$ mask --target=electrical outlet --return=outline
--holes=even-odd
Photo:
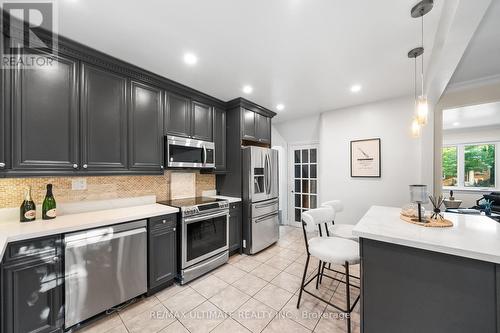
[[[87,188],[87,183],[86,178],[74,178],[76,179],[72,179],[72,190],[86,190]]]

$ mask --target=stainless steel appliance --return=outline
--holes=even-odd
[[[278,165],[278,153],[276,150],[260,147],[250,146],[242,149],[243,153],[243,199],[244,203],[243,216],[244,225],[243,228],[243,245],[246,253],[253,254],[260,251],[276,242],[279,238],[279,209],[278,192],[279,188]]]
[[[182,285],[226,263],[228,259],[229,237],[229,204],[227,200],[202,197],[164,201],[158,203],[180,208],[181,219],[179,237],[179,280]]]
[[[215,168],[215,146],[213,142],[204,141],[187,138],[171,136],[167,136],[165,144],[165,163],[168,167],[191,168]]]
[[[65,327],[69,328],[93,316],[142,294],[147,291],[147,241],[146,220],[133,222],[68,234],[64,236],[65,246]]]

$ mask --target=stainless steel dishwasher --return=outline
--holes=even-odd
[[[65,327],[68,328],[117,305],[142,294],[147,291],[147,220],[133,222],[79,232],[65,235]]]

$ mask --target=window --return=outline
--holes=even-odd
[[[498,143],[484,143],[480,144],[462,144],[442,147],[442,185],[445,187],[468,188],[496,188],[496,180],[495,176],[498,163],[495,163],[496,157],[495,151],[497,147]]]
[[[458,171],[457,158],[457,146],[450,146],[448,147],[443,147],[442,154],[443,176],[443,186],[457,186],[458,179],[457,178]]]
[[[495,144],[483,144],[481,145],[468,145],[464,147],[464,183],[465,187],[495,187]]]

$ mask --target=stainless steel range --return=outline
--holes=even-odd
[[[180,208],[181,221],[180,224],[180,231],[178,234],[178,246],[179,280],[182,285],[222,265],[227,262],[228,258],[229,218],[229,204],[227,200],[202,197],[193,198],[165,201],[158,203]]]

